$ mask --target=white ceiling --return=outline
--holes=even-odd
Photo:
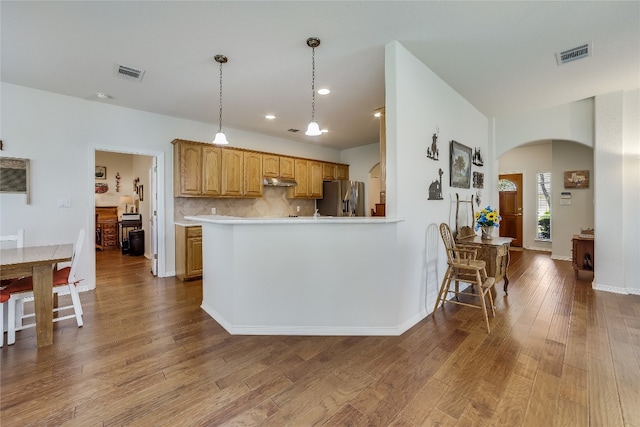
[[[1,5],[1,80],[10,83],[81,98],[209,123],[218,124],[219,68],[212,56],[224,53],[230,60],[223,67],[223,127],[231,127],[334,148],[347,148],[378,142],[378,125],[372,110],[384,105],[384,46],[396,39],[486,116],[500,116],[562,104],[613,91],[640,88],[640,2],[584,1],[521,2],[341,1],[134,1],[34,2],[2,0]],[[309,36],[319,36],[321,44],[316,50],[316,87],[331,88],[330,96],[316,96],[316,120],[330,132],[316,138],[303,135],[311,115],[311,49],[305,43]],[[593,56],[558,67],[554,53],[592,41]],[[140,83],[117,78],[114,70],[116,63],[143,69],[146,73]],[[99,101],[95,92],[105,92],[113,98]],[[278,117],[274,121],[263,119],[268,112]],[[289,127],[301,130],[296,134],[287,131]]]

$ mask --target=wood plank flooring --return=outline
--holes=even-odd
[[[231,336],[199,308],[202,296],[200,281],[181,282],[173,278],[152,278],[149,261],[108,251],[97,253],[97,290],[80,294],[84,310],[84,328],[77,328],[73,319],[54,324],[54,345],[38,350],[34,329],[18,332],[16,344],[0,350],[0,424],[4,426],[398,426],[614,426],[640,427],[640,297],[592,291],[589,276],[576,280],[569,262],[551,260],[548,254],[534,251],[512,252],[508,298],[499,289],[495,318],[491,318],[491,334],[487,334],[480,310],[448,304],[399,337]]]

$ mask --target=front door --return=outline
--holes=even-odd
[[[501,237],[511,237],[514,239],[510,245],[517,247],[522,247],[522,235],[523,201],[522,180],[523,182],[522,174],[502,174],[498,176],[500,181],[499,202],[499,212],[502,219],[500,224],[499,231]]]

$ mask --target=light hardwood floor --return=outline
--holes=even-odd
[[[200,309],[202,283],[152,278],[148,261],[111,252],[98,253],[98,288],[81,294],[85,326],[78,329],[72,319],[55,324],[53,346],[37,349],[34,329],[18,332],[16,345],[1,348],[0,426],[228,426],[251,425],[274,426],[613,426],[640,427],[640,297],[592,291],[588,276],[576,281],[569,262],[551,260],[546,252],[513,252],[509,296],[498,290],[497,317],[491,320],[492,334],[487,334],[480,310],[448,304],[399,337],[231,336]]]

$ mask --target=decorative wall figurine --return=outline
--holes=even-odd
[[[479,207],[481,203],[481,199],[482,195],[480,190],[477,190],[474,198],[475,200],[476,205]]]
[[[137,195],[139,191],[139,186],[140,178],[138,177],[134,179],[133,184],[133,190]]]
[[[436,127],[436,131],[432,136],[432,141],[431,146],[427,148],[427,157],[434,160],[439,160],[439,151],[437,147],[437,140],[439,133],[439,127]]]
[[[117,172],[115,176],[116,182],[116,187],[115,191],[118,192],[119,192],[120,188],[120,180],[121,178],[119,172]]]
[[[429,195],[428,200],[441,200],[443,199],[442,194],[442,178],[443,172],[441,168],[440,168],[438,172],[439,176],[439,180],[437,180],[433,181],[429,187]]]
[[[473,164],[477,166],[483,166],[483,159],[480,151],[480,147],[476,147],[474,150],[473,157]]]

